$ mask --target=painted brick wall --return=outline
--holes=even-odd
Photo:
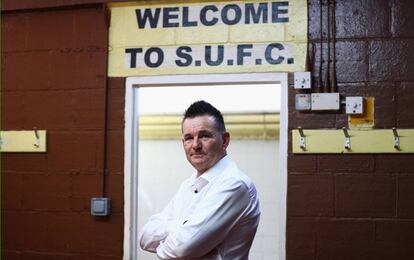
[[[2,154],[2,253],[4,259],[119,259],[122,255],[123,216],[123,130],[124,78],[109,78],[109,154],[106,194],[113,199],[113,215],[107,219],[94,219],[89,214],[89,198],[101,195],[103,136],[103,101],[106,67],[106,34],[105,15],[99,3],[108,2],[104,0],[71,0],[23,1],[4,0],[2,6],[2,129],[47,129],[49,134],[48,154]],[[295,156],[289,152],[288,163],[287,260],[304,259],[411,259],[414,254],[414,155],[307,155]],[[414,3],[410,0],[336,0],[336,19],[337,35],[336,52],[338,89],[342,95],[375,96],[376,128],[414,128],[414,112],[412,101],[414,94],[414,21],[412,14]],[[294,110],[293,103],[295,91],[289,89],[289,128],[338,128],[346,125],[346,117],[342,111],[338,113],[301,113]],[[320,49],[319,0],[309,0],[309,47],[316,46],[315,63],[312,69],[315,79],[319,76],[319,56],[323,50],[323,74],[326,70],[326,44]],[[324,17],[327,11],[326,0],[322,0]]]
[[[124,79],[109,79],[108,84],[109,91],[108,172],[105,178],[106,186],[102,188],[103,162],[104,92],[106,81],[107,36],[106,11],[104,4],[62,8],[23,10],[2,13],[2,118],[1,130],[29,130],[35,128],[48,130],[48,152],[43,154],[25,153],[2,153],[2,259],[80,259],[121,259],[123,240],[123,135]],[[112,199],[112,215],[107,218],[95,218],[90,215],[90,198],[105,194]],[[6,8],[12,2],[21,4],[28,1],[4,1]]]
[[[288,160],[287,237],[287,260],[308,259],[347,259],[382,259],[412,259],[414,255],[414,178],[413,155],[294,155],[289,153]],[[336,52],[338,89],[343,96],[352,95],[373,96],[375,100],[375,128],[414,128],[414,107],[412,101],[414,97],[414,20],[412,16],[414,2],[407,0],[349,0],[336,2]],[[305,128],[339,128],[347,125],[347,118],[343,111],[336,113],[303,113],[295,111],[293,102],[295,91],[290,88],[289,105],[289,129],[301,126]],[[318,80],[321,53],[323,53],[323,79],[326,72],[327,54],[327,43],[320,49],[320,0],[309,0],[309,50],[313,44],[316,50],[312,75]],[[327,38],[327,0],[323,0],[323,37]]]

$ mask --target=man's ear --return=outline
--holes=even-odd
[[[223,148],[227,149],[226,148],[228,147],[230,140],[230,134],[229,132],[225,132],[223,135]]]

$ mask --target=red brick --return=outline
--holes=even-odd
[[[23,178],[23,208],[27,210],[54,211],[65,211],[70,210],[71,186],[71,175],[56,175],[34,174],[25,174]]]
[[[414,10],[414,1],[391,1],[392,6],[391,19],[391,30],[394,37],[414,37],[414,29],[413,31],[414,23],[412,17],[412,10]]]
[[[23,110],[15,111],[8,109],[5,116],[12,117],[16,114],[24,114],[24,116],[18,116],[20,122],[12,123],[18,124],[25,130],[34,128],[51,130],[60,129],[103,129],[103,115],[104,117],[102,90],[74,90],[72,91],[47,91],[25,92],[21,93],[21,101],[24,105]]]
[[[396,208],[395,202],[396,198],[396,182],[395,177],[389,176],[365,175],[339,175],[335,177],[335,195],[336,207],[335,211],[337,216],[344,217],[391,217],[395,216]]]
[[[1,125],[3,130],[20,130],[26,119],[27,115],[26,113],[21,113],[25,108],[25,103],[21,97],[22,93],[20,92],[2,92],[1,95]],[[17,114],[16,111],[21,111]]]
[[[2,44],[2,52],[17,51],[24,50],[26,46],[27,18],[27,14],[10,14],[2,16],[2,38],[1,36]]]
[[[2,171],[1,179],[2,187],[1,191],[2,193],[1,200],[2,210],[17,210],[21,209],[22,205],[23,195],[23,177],[21,174],[13,173],[9,173]]]
[[[30,212],[4,211],[2,217],[2,237],[3,239],[2,248],[6,250],[38,250],[45,251],[50,249],[48,243],[49,242],[48,237],[50,231],[47,226],[47,213]]]
[[[391,221],[383,220],[385,221],[378,220],[376,223],[376,255],[379,257],[376,259],[394,260],[392,259],[405,260],[411,260],[414,253],[414,223],[411,221]]]
[[[124,119],[125,107],[125,78],[109,78],[108,83],[109,88],[108,91],[108,102],[109,106],[108,115],[108,128],[112,130],[123,130],[125,123]]]
[[[361,172],[368,173],[374,171],[375,164],[374,155],[362,155],[358,154],[354,155],[348,154],[350,155],[344,155],[340,154],[338,155],[320,155],[318,160],[319,164],[318,168],[319,172],[342,173],[363,173]]]
[[[94,90],[74,91],[71,94],[71,108],[72,128],[85,130],[88,129],[97,129],[102,130],[104,126],[103,123],[104,114],[104,110],[103,89],[98,89]]]
[[[122,256],[114,256],[96,255],[88,255],[81,254],[77,255],[72,255],[72,256],[71,260],[121,260],[123,259]]]
[[[49,253],[41,252],[24,252],[22,255],[22,260],[72,260],[72,255],[70,254]]]
[[[107,36],[106,13],[106,9],[102,7],[91,8],[80,10],[75,13],[74,22],[75,46],[97,46],[100,48],[107,49]]]
[[[4,64],[8,64],[3,67],[2,75],[4,78],[4,83],[3,90],[7,91],[8,90],[44,90],[50,88],[51,66],[51,53],[48,51],[32,51],[30,52],[16,52],[4,54]]]
[[[21,253],[17,251],[2,250],[1,255],[1,259],[14,260],[19,260],[23,259],[21,257]]]
[[[376,240],[380,242],[395,243],[400,243],[406,245],[414,246],[414,221],[382,221],[378,220],[376,223]]]
[[[2,163],[1,165],[3,171],[7,171],[25,173],[29,172],[46,173],[47,169],[47,160],[48,156],[47,153],[3,153],[1,156]]]
[[[51,89],[69,89],[104,88],[106,71],[106,53],[101,49],[97,49],[94,47],[78,47],[76,48],[68,48],[51,52],[51,68],[52,72],[51,81]]]
[[[79,211],[90,212],[90,203],[92,197],[101,197],[103,192],[102,187],[102,172],[98,172],[95,174],[73,174],[71,180],[72,184],[71,191],[72,189],[71,206],[72,211]]]
[[[316,221],[312,220],[304,219],[306,220],[298,219],[291,219],[287,221],[286,232],[286,251],[287,259],[293,260],[300,259],[315,259],[316,255]]]
[[[110,172],[113,173],[123,173],[124,169],[124,132],[122,131],[109,131],[107,136],[108,140],[107,157],[107,166]]]
[[[77,214],[76,219],[70,220],[69,226],[72,226],[73,231],[69,231],[70,241],[73,248],[70,252],[77,253],[86,253],[89,255],[101,254],[99,255],[110,255],[114,256],[118,255],[122,255],[123,235],[123,214],[113,214],[107,218],[92,218],[88,212],[84,214]],[[83,239],[79,239],[80,236]]]
[[[414,115],[413,105],[414,89],[414,83],[402,83],[397,89],[397,126],[403,128],[414,128],[414,119],[413,121]]]
[[[397,211],[397,216],[401,218],[414,218],[414,176],[410,175],[411,176],[398,176],[398,190]]]
[[[414,154],[389,154],[387,155],[376,155],[376,172],[379,173],[387,174],[394,173],[414,173],[414,163],[413,165],[414,158]]]
[[[2,1],[2,9],[10,11],[14,10],[31,9],[46,8],[61,7],[59,8],[65,7],[69,7],[82,4],[83,4],[105,3],[109,1],[107,0],[74,0],[70,1],[64,0],[42,0],[44,1],[32,0],[16,1],[10,0],[6,0]],[[115,0],[112,2],[116,2],[119,0]]]
[[[355,220],[320,220],[317,225],[317,257],[314,259],[333,260],[347,260],[351,259],[356,260],[362,260],[373,259],[372,254],[374,247],[374,225],[371,221]]]
[[[333,216],[334,212],[334,182],[332,176],[322,175],[291,175],[288,177],[287,202],[287,212],[288,216]]]
[[[27,31],[27,46],[29,50],[48,50],[57,49],[74,45],[74,12],[71,10],[60,10],[58,11],[36,12],[29,13],[27,22],[30,24]]]
[[[288,170],[289,174],[296,173],[317,173],[317,156],[315,155],[299,155],[289,154],[288,157]]]
[[[391,39],[389,40],[382,40],[372,41],[370,45],[371,54],[369,59],[370,61],[370,81],[410,81],[414,80],[414,68],[412,65],[414,62],[414,47],[413,49],[414,39]]]
[[[368,50],[368,44],[365,40],[351,40],[345,41],[343,40],[337,41],[335,45],[336,49],[335,55],[336,65],[336,77],[338,83],[344,82],[347,83],[364,82],[368,80],[369,65],[368,60],[369,55]],[[324,42],[322,49],[318,40],[313,43],[314,47],[314,57],[312,73],[313,79],[313,87],[319,87],[320,64],[321,54],[323,59],[322,64],[322,79],[323,85],[328,85],[325,81],[327,71],[328,51],[328,44]],[[331,47],[331,60],[334,60],[333,45]],[[331,69],[333,73],[333,63],[331,63]]]
[[[63,132],[49,132],[48,165],[48,171],[51,173],[66,173],[70,172],[89,173],[95,173],[101,171],[103,154],[102,149],[102,141],[103,143],[102,133],[96,132],[71,132],[67,133]]]
[[[362,1],[336,1],[336,38],[355,38],[378,37],[385,37],[390,36],[389,27],[389,18],[390,14],[387,0],[366,0]],[[324,23],[328,22],[326,14],[324,17]],[[313,26],[318,26],[318,24],[314,24]]]

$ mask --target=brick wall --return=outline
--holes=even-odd
[[[107,31],[103,0],[74,0],[20,1],[4,0],[2,4],[2,130],[47,129],[49,146],[47,154],[2,154],[2,255],[4,259],[121,259],[123,231],[123,134],[124,78],[108,78],[109,97],[108,170],[105,189],[102,188],[104,97],[106,77],[106,61]],[[289,152],[288,163],[287,260],[304,259],[411,259],[414,254],[414,172],[413,155],[294,155]],[[336,0],[336,19],[337,35],[336,52],[338,88],[342,95],[375,96],[375,123],[377,128],[414,128],[414,113],[412,102],[414,95],[414,21],[412,14],[414,3],[410,0]],[[289,88],[289,128],[338,128],[346,125],[347,118],[342,111],[337,113],[302,113],[295,111],[293,104],[295,91]],[[326,71],[327,45],[320,49],[319,0],[309,0],[309,47],[315,46],[315,64],[311,64],[314,78],[319,77],[319,55],[323,52],[323,76]],[[111,198],[114,212],[110,218],[100,219],[91,217],[89,213],[89,199],[104,193]],[[322,0],[324,20],[327,10],[327,0]]]
[[[413,155],[294,155],[289,153],[288,160],[287,237],[287,260],[304,259],[364,259],[412,259],[414,254],[414,178]],[[336,60],[338,88],[342,96],[354,95],[371,96],[375,98],[375,128],[414,128],[414,111],[412,103],[414,96],[414,20],[412,16],[414,2],[407,0],[349,0],[336,2]],[[295,111],[293,102],[295,91],[290,88],[289,103],[289,130],[301,126],[305,128],[339,128],[347,125],[347,118],[343,111],[336,113],[303,113]],[[320,55],[323,55],[323,79],[326,75],[327,51],[327,43],[320,49],[320,0],[309,0],[309,46],[315,45],[316,50],[312,73],[316,80],[319,76]],[[327,39],[327,0],[322,5],[324,39]]]
[[[30,130],[35,127],[48,130],[48,153],[2,153],[2,258],[8,259],[121,259],[123,240],[123,135],[124,79],[108,79],[109,98],[108,145],[108,172],[105,177],[106,185],[103,189],[104,93],[106,81],[107,31],[105,5],[91,5],[42,9],[8,11],[2,12],[2,117],[1,130]],[[90,199],[104,194],[112,199],[112,215],[107,218],[95,218],[90,215]],[[9,0],[3,4],[10,7]],[[12,1],[20,4],[25,1]]]

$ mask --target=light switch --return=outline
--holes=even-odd
[[[92,198],[91,201],[91,215],[94,216],[108,216],[110,213],[110,199],[108,198],[104,198],[101,197],[97,198]]]

